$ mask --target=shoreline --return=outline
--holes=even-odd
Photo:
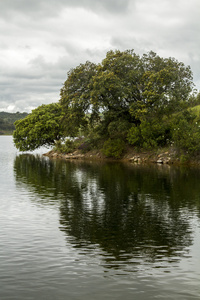
[[[95,161],[99,160],[104,161],[127,162],[138,164],[158,164],[173,165],[177,165],[200,166],[200,157],[187,158],[187,155],[181,154],[178,155],[174,149],[168,148],[170,149],[164,148],[166,149],[159,149],[156,151],[136,151],[133,149],[129,149],[122,157],[118,159],[104,156],[100,151],[96,150],[91,151],[83,153],[79,150],[77,150],[72,153],[60,153],[52,150],[42,155],[48,157],[51,159],[75,160],[86,160]]]

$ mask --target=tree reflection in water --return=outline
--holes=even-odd
[[[97,248],[101,250],[104,263],[111,267],[120,267],[121,262],[137,263],[141,260],[157,265],[164,260],[168,262],[175,262],[185,255],[192,242],[192,230],[188,216],[188,211],[190,217],[194,214],[200,216],[200,188],[199,183],[200,171],[163,166],[138,166],[119,163],[91,162],[52,160],[31,155],[21,155],[16,157],[14,167],[15,176],[18,187],[24,185],[34,193],[43,204],[53,205],[59,201],[60,205],[60,229],[66,233],[67,237],[73,237],[73,247],[91,250]]]

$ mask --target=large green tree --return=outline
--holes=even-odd
[[[161,121],[163,117],[182,110],[187,102],[193,89],[192,73],[190,67],[186,66],[182,63],[173,58],[163,58],[152,52],[139,56],[132,50],[122,51],[109,51],[100,64],[96,65],[89,62],[80,65],[68,73],[68,77],[61,91],[61,97],[60,102],[65,114],[67,134],[72,136],[77,133],[79,126],[87,127],[91,121],[93,130],[97,123],[101,133],[113,138],[123,127],[123,137],[133,124],[139,126],[143,122]]]
[[[42,105],[32,111],[28,116],[23,119],[19,120],[14,123],[16,128],[13,134],[13,139],[16,147],[21,151],[26,151],[30,150],[31,151],[45,145],[47,146],[54,145],[55,141],[60,139],[63,135],[63,129],[61,125],[62,111],[60,104],[56,103],[46,105]]]
[[[92,95],[92,102],[108,111],[110,110],[122,113],[127,111],[134,118],[139,119],[152,116],[154,117],[180,110],[183,102],[187,101],[193,87],[191,67],[186,67],[183,63],[179,62],[173,58],[161,58],[152,51],[140,57],[131,50],[123,52],[117,51],[112,51],[108,52],[106,57],[98,67],[98,71],[93,78]]]

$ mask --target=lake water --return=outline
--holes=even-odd
[[[73,300],[128,299],[171,299],[179,300],[200,299],[200,169],[178,168],[166,166],[142,166],[118,163],[90,162],[51,160],[38,154],[46,149],[42,149],[32,154],[20,154],[12,145],[12,137],[0,136],[0,299],[21,300],[38,299],[58,300],[67,299]]]

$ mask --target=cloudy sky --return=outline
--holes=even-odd
[[[137,54],[142,54],[152,50],[163,57],[174,57],[185,64],[191,66],[196,87],[200,91],[200,0],[87,0],[0,0],[0,111],[6,111],[10,112],[23,111],[29,112],[34,108],[42,104],[46,104],[58,101],[60,89],[67,77],[68,70],[88,60],[92,62],[99,63],[110,49],[117,49],[121,50],[134,49]]]

